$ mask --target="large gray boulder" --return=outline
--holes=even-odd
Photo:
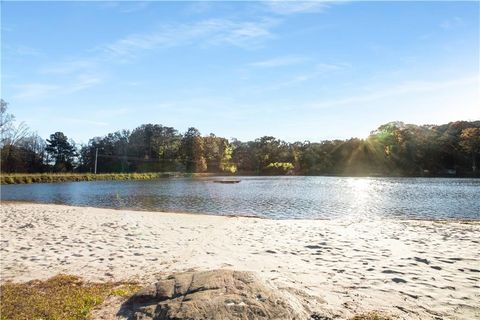
[[[164,320],[197,319],[279,319],[285,320],[294,319],[311,319],[312,315],[302,302],[294,295],[275,289],[259,279],[253,273],[228,270],[212,270],[214,271],[178,273],[158,282],[143,289],[124,302],[117,313],[116,318],[141,320],[146,319]]]

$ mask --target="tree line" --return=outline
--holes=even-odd
[[[441,125],[417,125],[394,122],[387,123],[372,131],[367,139],[329,140],[318,142],[305,141],[289,143],[271,136],[265,136],[251,141],[243,142],[236,139],[229,140],[212,134],[204,136],[195,128],[189,128],[184,134],[174,128],[156,124],[144,124],[132,130],[123,130],[90,139],[87,144],[78,145],[62,132],[55,132],[46,140],[31,132],[24,123],[16,124],[15,117],[7,112],[8,103],[1,99],[1,143],[1,172],[35,173],[48,172],[95,172],[101,173],[160,172],[204,172],[238,174],[279,175],[350,175],[395,176],[478,176],[477,163],[480,152],[480,121],[459,121]]]

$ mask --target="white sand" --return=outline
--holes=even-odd
[[[20,203],[1,203],[1,281],[20,281],[49,277],[59,273],[76,274],[91,280],[118,280],[135,279],[147,283],[160,274],[190,269],[203,270],[221,268],[255,271],[265,279],[282,288],[288,287],[300,289],[323,300],[318,309],[326,314],[343,318],[365,311],[376,310],[403,319],[469,319],[480,318],[480,223],[380,220],[351,221],[333,220],[271,220],[251,218],[148,212]]]

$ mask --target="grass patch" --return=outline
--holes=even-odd
[[[52,173],[30,174],[23,174],[19,173],[15,174],[1,174],[0,179],[0,184],[18,184],[41,183],[64,182],[84,181],[105,180],[148,180],[160,178],[179,177],[198,177],[214,175],[210,173],[189,173],[167,172],[155,172],[153,173],[104,173],[100,174],[84,173]]]
[[[88,319],[89,314],[94,307],[102,303],[106,297],[111,295],[126,296],[130,295],[139,290],[141,287],[133,283],[120,283],[116,282],[98,283],[85,282],[81,278],[74,276],[61,274],[44,281],[35,280],[24,283],[5,283],[0,286],[0,320],[30,320],[34,319],[55,320],[69,320]]]
[[[376,312],[369,312],[362,314],[356,315],[350,320],[392,320],[392,318],[378,313]]]

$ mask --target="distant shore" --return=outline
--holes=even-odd
[[[256,176],[267,177],[272,175],[260,175],[252,173],[240,173],[236,175],[225,173],[211,173],[207,172],[201,173],[171,172],[149,172],[145,173],[101,173],[97,174],[89,173],[2,173],[0,176],[0,184],[6,185],[11,184],[49,183],[62,182],[93,181],[120,180],[149,180],[161,178],[190,177],[202,177],[225,176]],[[331,174],[327,175],[318,175],[328,177],[337,177],[380,178],[384,177],[397,178],[448,178],[480,178],[480,176],[457,176],[447,175],[425,176],[400,176],[372,175],[338,175]],[[285,175],[283,176],[301,176],[303,175]],[[317,175],[307,175],[310,176],[317,176]]]
[[[41,173],[25,174],[21,173],[15,174],[1,174],[0,179],[0,184],[19,184],[42,183],[68,182],[85,181],[110,180],[148,180],[161,178],[180,177],[203,177],[217,175],[213,173],[192,173],[170,172],[152,172],[148,173],[101,173],[97,174],[89,173]]]
[[[148,284],[161,274],[191,269],[204,270],[222,268],[257,272],[261,277],[279,287],[301,290],[324,301],[317,307],[332,317],[347,318],[360,312],[374,310],[402,319],[426,319],[443,318],[472,319],[480,316],[479,269],[480,222],[461,223],[451,222],[380,220],[276,220],[252,218],[134,211],[23,203],[1,202],[1,223],[2,227],[1,252],[2,260],[1,281],[24,281],[34,279],[44,279],[60,273],[74,274],[93,281],[135,280]]]

